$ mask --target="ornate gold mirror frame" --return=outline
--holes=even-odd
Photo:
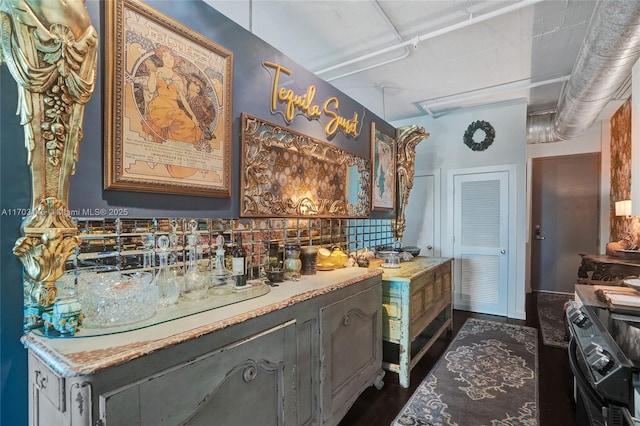
[[[371,166],[368,160],[312,138],[258,118],[242,114],[242,131],[241,216],[250,217],[352,217],[368,217],[370,210],[370,180]]]
[[[68,201],[70,177],[75,171],[85,106],[93,93],[97,63],[98,35],[92,24],[83,0],[11,0],[0,3],[1,35],[0,63],[5,63],[18,85],[18,111],[24,130],[24,143],[28,153],[27,161],[31,174],[32,200],[28,215],[23,220],[21,226],[22,237],[16,241],[13,251],[23,264],[25,275],[25,317],[30,312],[32,325],[37,325],[44,310],[51,308],[56,298],[56,282],[63,274],[66,261],[81,241],[75,234],[77,230],[68,208]]]

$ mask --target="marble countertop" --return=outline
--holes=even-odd
[[[32,332],[25,334],[21,340],[24,346],[41,358],[57,373],[67,377],[93,374],[96,372],[131,360],[161,349],[182,343],[199,337],[325,294],[382,274],[382,269],[356,268],[327,271],[319,271],[314,275],[305,275],[298,281],[285,281],[265,295],[151,326],[121,333],[88,337],[51,338]]]

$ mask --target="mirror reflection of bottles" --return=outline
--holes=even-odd
[[[237,234],[236,241],[236,246],[233,251],[232,256],[232,272],[236,288],[245,286],[247,281],[246,258],[246,252],[243,247],[241,234]]]
[[[160,249],[159,258],[159,269],[153,280],[153,284],[157,286],[159,295],[158,304],[161,307],[167,307],[176,303],[180,293],[180,287],[176,276],[170,271],[168,263],[170,242],[169,237],[163,235],[158,238],[158,248]]]
[[[191,233],[187,236],[188,244],[188,266],[181,283],[181,298],[182,298],[188,301],[195,301],[203,299],[207,297],[208,285],[208,280],[206,276],[199,271],[197,260],[197,242],[198,236],[196,232],[197,224],[192,220],[190,224],[191,228]]]
[[[269,250],[268,265],[269,269],[276,268],[283,268],[283,253],[280,246],[279,242],[275,241],[271,241],[269,244]]]

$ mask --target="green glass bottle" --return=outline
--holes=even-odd
[[[239,232],[236,237],[236,244],[234,249],[232,253],[232,273],[236,287],[241,287],[245,286],[247,282],[247,255],[242,243],[242,237]]]

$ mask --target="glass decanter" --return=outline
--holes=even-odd
[[[182,278],[183,274],[183,268],[177,263],[181,260],[182,256],[179,259],[177,254],[179,247],[182,243],[178,235],[178,221],[175,219],[171,219],[170,224],[171,230],[168,237],[170,242],[169,269],[172,273],[178,280]],[[182,250],[182,247],[179,248]]]
[[[197,262],[197,242],[198,236],[195,231],[194,227],[192,227],[192,233],[187,236],[189,250],[188,248],[188,266],[181,283],[181,297],[188,301],[195,301],[203,299],[208,296],[208,278],[199,270]]]
[[[212,272],[212,284],[214,293],[218,294],[227,292],[228,289],[229,293],[233,288],[229,284],[233,283],[233,278],[232,274],[225,266],[225,259],[224,238],[222,235],[218,235],[216,239],[217,250],[216,251],[216,259],[215,268]]]
[[[146,233],[141,236],[141,240],[143,251],[143,269],[147,270],[153,268],[153,249],[155,245],[155,236],[150,233]]]
[[[176,277],[171,271],[168,264],[170,241],[168,237],[163,235],[158,238],[158,248],[160,249],[159,258],[160,265],[158,271],[153,280],[153,284],[157,286],[159,295],[158,306],[165,307],[175,304],[180,294],[180,286]]]

